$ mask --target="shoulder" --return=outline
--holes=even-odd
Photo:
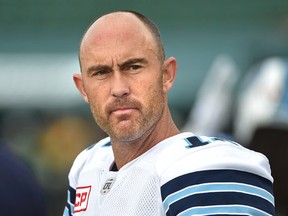
[[[73,165],[74,166],[78,164],[82,164],[88,161],[93,157],[96,153],[101,155],[104,156],[105,156],[105,153],[109,152],[109,151],[111,148],[110,138],[108,137],[101,140],[97,143],[90,146],[85,149],[80,153],[79,153],[74,162]]]
[[[272,180],[269,163],[266,157],[259,153],[250,150],[234,142],[214,137],[193,136],[184,138],[185,143],[179,139],[180,146],[175,142],[169,147],[174,149],[170,149],[171,159],[166,162],[166,167],[162,167],[161,180],[162,185],[161,190],[165,212],[185,212],[190,215],[199,214],[214,214],[214,212],[223,212],[223,215],[232,212],[236,214],[248,212],[252,215],[256,215],[260,212],[266,212],[272,215],[274,210],[274,204]],[[181,148],[182,153],[177,156],[173,155],[177,148]],[[215,208],[210,208],[212,204]],[[240,210],[237,206],[241,206]],[[184,151],[183,147],[187,148]],[[170,156],[166,155],[167,159]]]
[[[112,150],[109,136],[106,138],[101,140],[97,143],[90,146],[79,153],[74,161],[69,173],[69,177],[70,185],[73,186],[73,182],[75,183],[80,175],[80,174],[84,168],[88,165],[89,165],[96,157],[98,162],[104,161],[110,154],[111,156]]]
[[[180,175],[193,172],[209,170],[237,170],[256,174],[265,178],[272,182],[271,172],[268,159],[262,154],[248,149],[233,141],[215,137],[195,136],[189,136],[185,137],[181,136],[178,140],[176,139],[166,145],[165,149],[159,152],[157,162],[158,160],[163,183],[167,182],[170,179]]]
[[[269,162],[266,156],[258,152],[252,151],[233,141],[215,137],[192,137],[187,139],[192,143],[192,147],[198,142],[204,145],[200,145],[196,155],[195,156],[197,161],[201,161],[203,165],[199,168],[205,169],[210,167],[216,169],[233,169],[257,174],[268,179],[272,181],[271,172]]]

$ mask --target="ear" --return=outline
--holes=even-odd
[[[88,99],[83,83],[82,75],[80,74],[73,74],[73,79],[76,86],[78,90],[81,94],[85,101],[85,102],[89,103]]]
[[[173,57],[171,57],[164,61],[163,82],[163,89],[166,93],[167,92],[171,89],[176,77],[177,69],[177,63],[175,58]]]

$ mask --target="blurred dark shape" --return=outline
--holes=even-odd
[[[256,129],[264,125],[268,125],[274,122],[288,122],[288,69],[287,58],[274,57],[263,59],[257,63],[253,64],[241,83],[241,87],[237,98],[236,105],[237,109],[234,120],[234,136],[237,141],[243,145],[247,145],[249,144]]]
[[[219,54],[214,60],[204,80],[197,93],[195,103],[190,112],[188,119],[186,123],[180,130],[184,132],[187,131],[191,131],[196,134],[203,135],[216,136],[223,133],[228,127],[231,119],[231,110],[233,106],[233,99],[234,93],[239,76],[239,72],[237,67],[233,59],[229,55],[223,54]]]
[[[47,204],[49,207],[49,215],[53,216],[62,214],[66,199],[66,193],[68,177],[67,176],[73,162],[77,155],[97,140],[103,138],[104,136],[98,127],[93,127],[90,122],[85,119],[78,116],[68,115],[70,116],[62,116],[54,119],[47,124],[39,135],[37,141],[37,145],[35,149],[36,154],[34,163],[37,164],[38,177],[45,189],[45,195],[47,198]],[[96,124],[93,121],[93,126]]]
[[[40,186],[30,170],[25,165],[9,148],[4,142],[0,140],[0,174],[0,215],[7,216],[46,216],[46,210],[45,203],[41,187]]]
[[[39,163],[42,163],[45,168],[51,170],[53,173],[62,175],[63,172],[68,172],[74,160],[79,153],[86,148],[95,142],[94,140],[97,138],[99,139],[100,135],[97,130],[96,132],[87,121],[79,117],[73,116],[66,116],[64,117],[58,118],[51,122],[45,128],[42,133],[39,134],[39,138],[37,148],[37,155],[39,155]],[[67,179],[65,175],[65,183]],[[48,183],[50,186],[50,182],[48,179]]]
[[[260,127],[256,130],[254,135],[249,146],[249,148],[253,150],[258,151],[266,155],[270,162],[272,173],[274,180],[274,190],[276,210],[277,215],[288,215],[288,186],[287,188],[288,179],[288,130],[287,126],[285,127],[273,125]]]

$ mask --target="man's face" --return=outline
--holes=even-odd
[[[83,41],[80,52],[80,56],[82,71],[82,82],[86,95],[86,99],[90,106],[94,117],[99,126],[114,139],[121,141],[133,141],[152,129],[160,119],[162,115],[166,101],[166,95],[163,89],[162,65],[158,58],[156,44],[152,37],[150,32],[142,25],[136,25],[120,22],[110,27],[108,23],[104,26],[97,26],[97,31],[88,32]]]

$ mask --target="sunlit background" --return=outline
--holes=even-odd
[[[288,1],[244,0],[238,1],[224,0],[212,1],[204,0],[200,1],[186,0],[181,1],[161,0],[134,1],[121,0],[108,1],[102,0],[0,0],[0,113],[1,139],[20,159],[30,169],[42,188],[49,216],[61,215],[66,201],[67,175],[75,157],[81,150],[103,138],[105,134],[94,123],[88,106],[82,99],[74,86],[72,74],[79,71],[77,53],[82,33],[95,18],[106,12],[122,9],[139,11],[152,19],[160,28],[167,56],[175,56],[178,62],[178,72],[176,82],[169,96],[169,104],[176,123],[182,131],[192,131],[198,134],[216,136],[224,136],[250,148],[263,152],[271,160],[272,172],[275,178],[275,191],[278,215],[287,215],[288,189],[283,182],[287,181],[288,165],[288,131],[288,49]]]

